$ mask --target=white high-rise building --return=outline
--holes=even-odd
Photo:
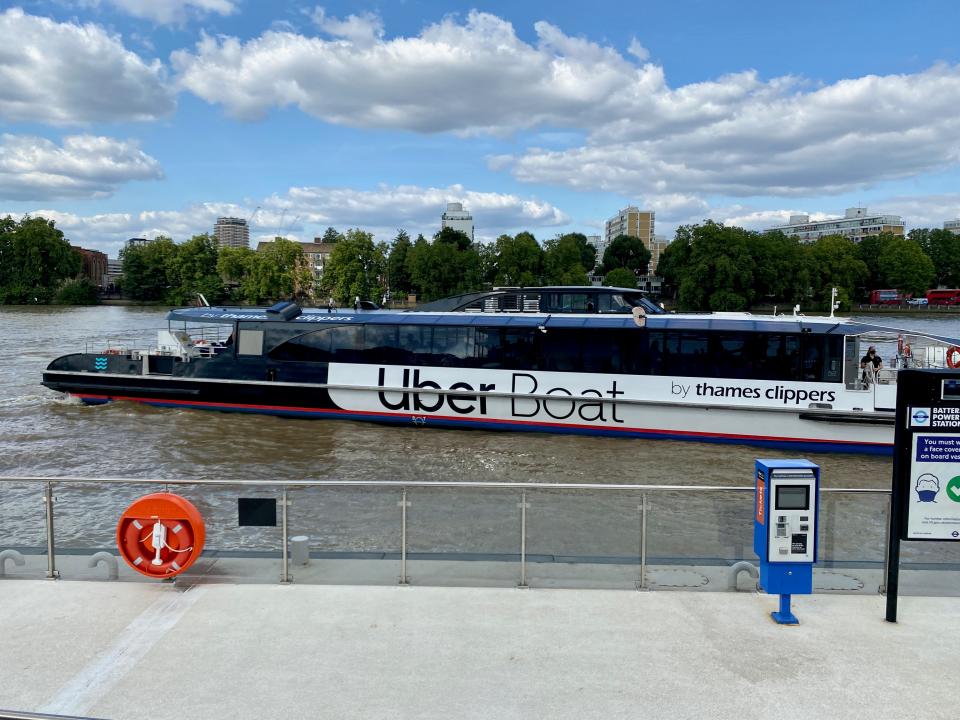
[[[446,211],[442,216],[442,228],[451,228],[463,232],[470,238],[472,243],[474,240],[474,225],[472,216],[469,212],[464,210],[462,203],[452,202],[448,202]]]
[[[767,228],[765,232],[778,230],[791,237],[796,237],[805,242],[813,242],[822,237],[832,235],[844,236],[855,242],[859,242],[862,238],[886,232],[902,237],[905,233],[904,223],[901,216],[869,214],[866,208],[846,208],[844,218],[834,218],[821,221],[811,221],[808,214],[791,215],[788,224]]]
[[[954,234],[960,234],[960,219],[945,221],[943,225],[943,229],[948,231]]]
[[[596,264],[599,265],[602,263],[605,250],[609,243],[602,235],[586,235],[587,243],[595,248],[597,253],[596,258]],[[589,271],[593,269],[588,269]]]
[[[232,217],[220,217],[217,221],[214,230],[214,235],[219,247],[249,247],[249,229],[247,221],[244,219]]]

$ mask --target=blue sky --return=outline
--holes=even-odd
[[[323,4],[242,0],[37,0],[0,8],[0,214],[51,216],[74,242],[115,254],[127,237],[163,233],[180,240],[211,229],[217,215],[252,217],[252,236],[309,239],[328,227],[361,227],[388,241],[398,229],[433,234],[446,201],[461,201],[473,212],[479,239],[528,229],[541,240],[569,230],[599,234],[604,220],[629,203],[657,211],[657,233],[670,237],[677,225],[707,218],[757,229],[784,222],[791,212],[834,217],[853,204],[904,217],[908,226],[935,226],[960,215],[959,8],[955,2],[718,2],[714,1],[550,3],[331,2]]]

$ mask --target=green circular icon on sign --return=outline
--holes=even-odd
[[[946,484],[946,495],[952,501],[960,503],[960,476],[955,476]]]

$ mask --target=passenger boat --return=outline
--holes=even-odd
[[[123,399],[158,406],[447,427],[723,442],[817,451],[891,453],[897,371],[906,366],[942,367],[960,362],[960,341],[837,318],[729,313],[667,313],[636,290],[558,287],[503,290],[452,297],[411,311],[302,309],[291,302],[267,308],[196,307],[172,310],[154,348],[115,347],[61,356],[48,365],[42,384],[93,404]],[[886,368],[865,373],[860,366],[868,344],[878,347]]]

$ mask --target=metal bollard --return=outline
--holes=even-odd
[[[308,565],[310,561],[309,554],[309,536],[303,535],[289,537],[291,561],[294,565]]]
[[[527,525],[527,519],[526,512],[529,506],[526,499],[526,491],[521,491],[521,501],[518,506],[521,510],[521,533],[520,554],[521,574],[520,581],[518,585],[519,588],[529,588],[526,579],[526,547]]]
[[[401,566],[399,584],[403,586],[409,585],[409,579],[406,573],[407,545],[407,509],[411,504],[407,499],[407,489],[403,487],[402,494],[402,499],[398,504],[401,508]]]
[[[289,584],[291,581],[289,570],[289,562],[287,541],[288,525],[288,494],[285,486],[282,491],[281,500],[282,535],[281,552],[282,565],[281,572],[281,584]]]
[[[53,502],[54,502],[53,491],[53,483],[49,482],[46,485],[46,491],[44,499],[45,503],[47,543],[48,567],[46,575],[46,579],[57,579],[61,576],[56,568],[55,552],[54,531]]]
[[[107,575],[109,580],[118,580],[118,565],[117,558],[109,552],[101,551],[91,556],[87,563],[87,568],[93,568],[102,562],[107,569]]]

